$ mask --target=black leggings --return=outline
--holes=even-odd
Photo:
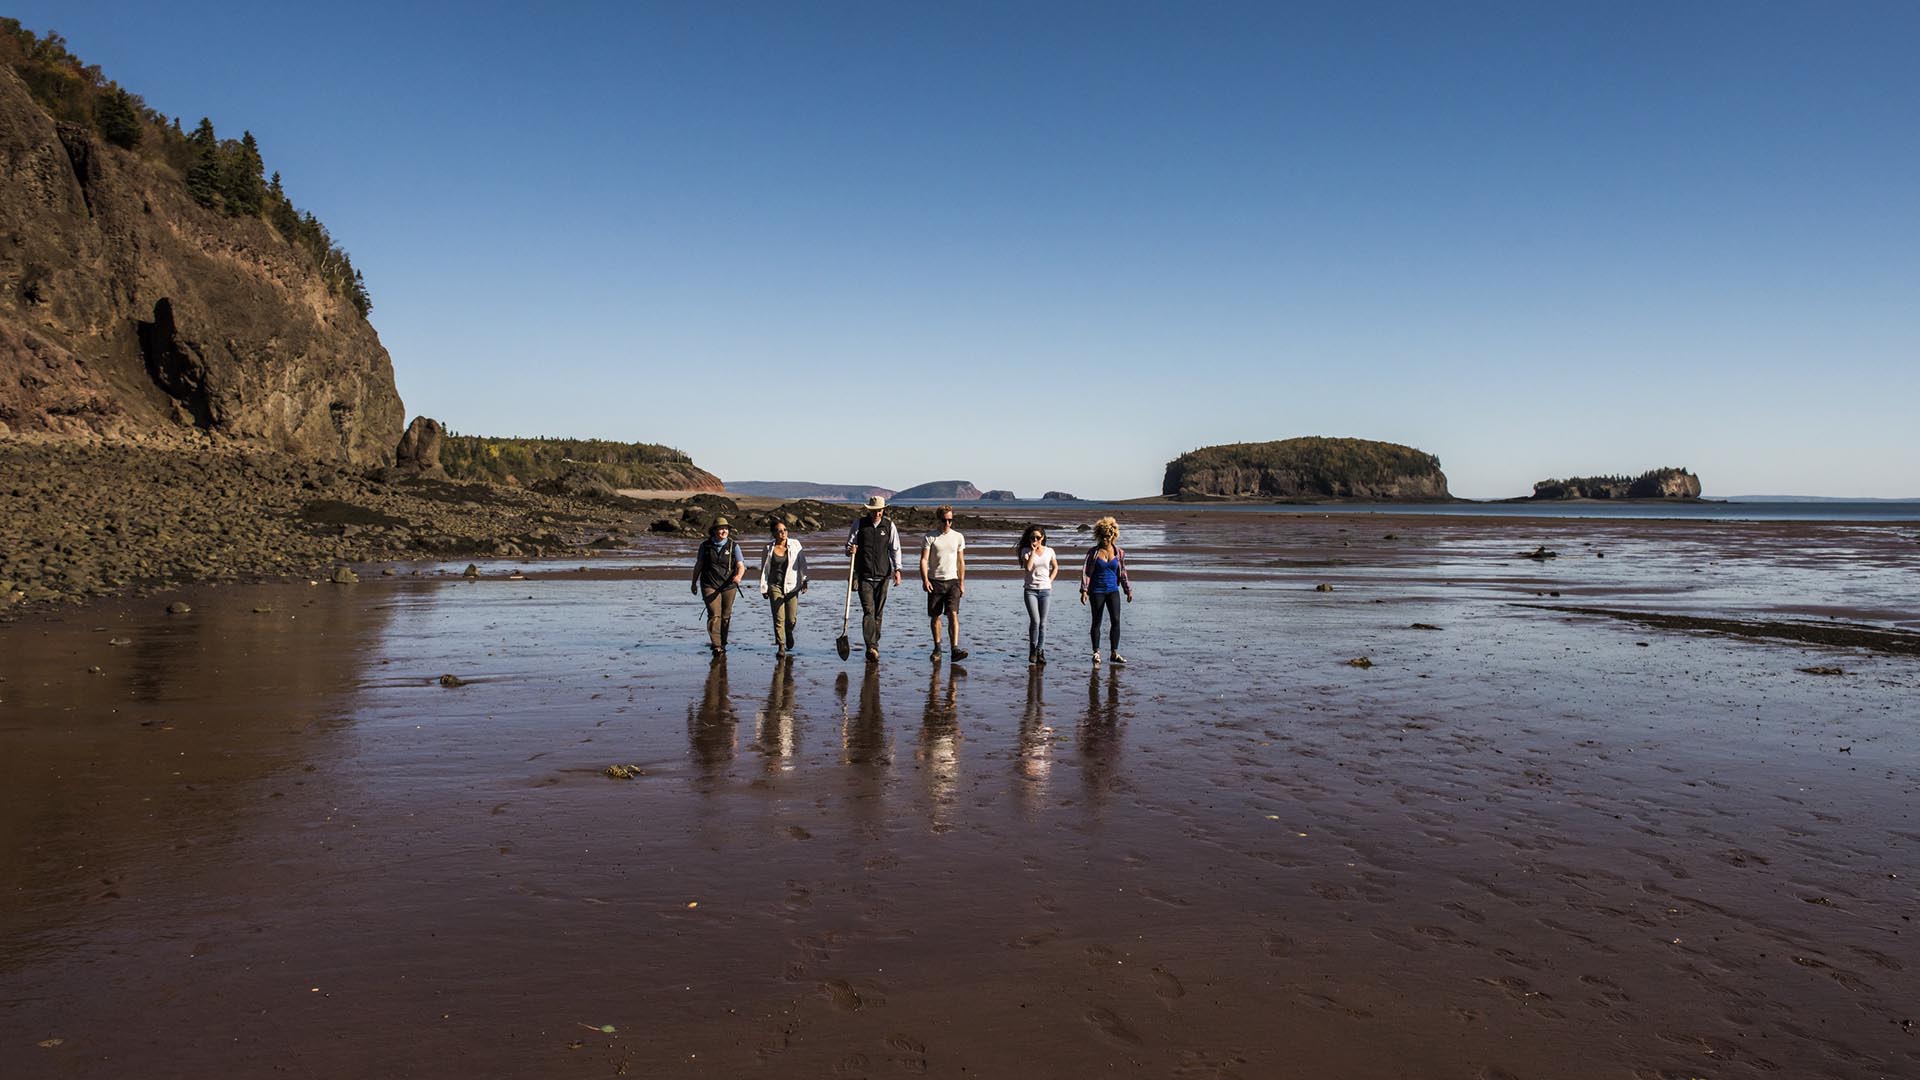
[[[1117,652],[1121,629],[1120,616],[1121,592],[1089,593],[1092,618],[1091,625],[1091,641],[1093,651],[1097,653],[1100,647],[1100,631],[1103,607],[1108,617],[1110,649]]]

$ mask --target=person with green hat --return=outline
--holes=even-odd
[[[725,516],[717,517],[709,527],[708,537],[699,547],[693,574],[692,590],[702,596],[706,609],[711,655],[717,660],[725,655],[733,603],[746,569],[738,544],[731,536],[730,523]]]

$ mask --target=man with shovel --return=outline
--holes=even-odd
[[[875,495],[864,504],[862,517],[856,521],[849,533],[847,548],[863,611],[863,634],[868,661],[878,661],[883,611],[890,585],[898,585],[902,579],[902,553],[898,531],[893,522],[884,520],[885,500]]]
[[[708,539],[702,543],[697,554],[692,583],[693,590],[702,596],[705,605],[712,656],[718,661],[725,654],[732,610],[738,587],[746,569],[738,544],[730,535],[730,522],[723,516],[715,519],[709,529]]]

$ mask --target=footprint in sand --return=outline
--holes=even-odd
[[[1170,1006],[1172,1002],[1184,996],[1186,992],[1180,979],[1168,971],[1155,967],[1151,972],[1155,985],[1155,994]]]
[[[1116,1013],[1104,1007],[1092,1007],[1085,1012],[1084,1019],[1099,1032],[1122,1043],[1135,1046],[1140,1045],[1142,1040]]]
[[[929,1071],[925,1044],[908,1036],[896,1033],[889,1036],[885,1040],[886,1047],[895,1052],[888,1060],[908,1073],[920,1074]]]
[[[1019,936],[1009,940],[1005,943],[1007,948],[1019,950],[1034,948],[1045,944],[1057,938],[1060,932],[1056,927],[1045,930]]]
[[[1458,902],[1448,902],[1441,905],[1446,910],[1471,923],[1480,924],[1486,922],[1486,916],[1466,905]]]
[[[802,827],[797,825],[788,826],[788,833],[791,838],[798,840],[806,840],[811,839],[812,835],[809,831]]]
[[[1265,936],[1264,943],[1267,954],[1273,958],[1289,958],[1293,953],[1296,943],[1289,937],[1276,933],[1270,933]]]
[[[829,979],[821,982],[820,987],[836,1007],[849,1012],[859,1010],[864,1004],[862,997],[847,981],[840,979]]]
[[[789,892],[784,901],[784,905],[791,910],[802,910],[811,907],[811,890],[797,881],[787,881]]]
[[[863,1075],[870,1067],[871,1063],[867,1055],[855,1052],[844,1057],[834,1066],[834,1073],[841,1075]]]

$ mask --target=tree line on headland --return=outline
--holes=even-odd
[[[297,209],[285,192],[278,172],[267,176],[263,157],[251,131],[236,139],[218,137],[210,119],[203,116],[191,132],[183,130],[178,116],[170,119],[72,53],[58,32],[39,36],[13,18],[0,18],[0,57],[23,81],[34,98],[56,121],[85,127],[107,142],[165,167],[200,206],[235,217],[257,217],[268,221],[284,238],[311,254],[330,289],[351,302],[364,318],[373,306],[361,272],[314,214]]]
[[[450,478],[528,485],[581,472],[594,474],[613,488],[720,492],[721,480],[694,465],[688,454],[668,446],[597,439],[557,438],[511,438],[465,435],[449,431],[439,446],[439,462]]]

